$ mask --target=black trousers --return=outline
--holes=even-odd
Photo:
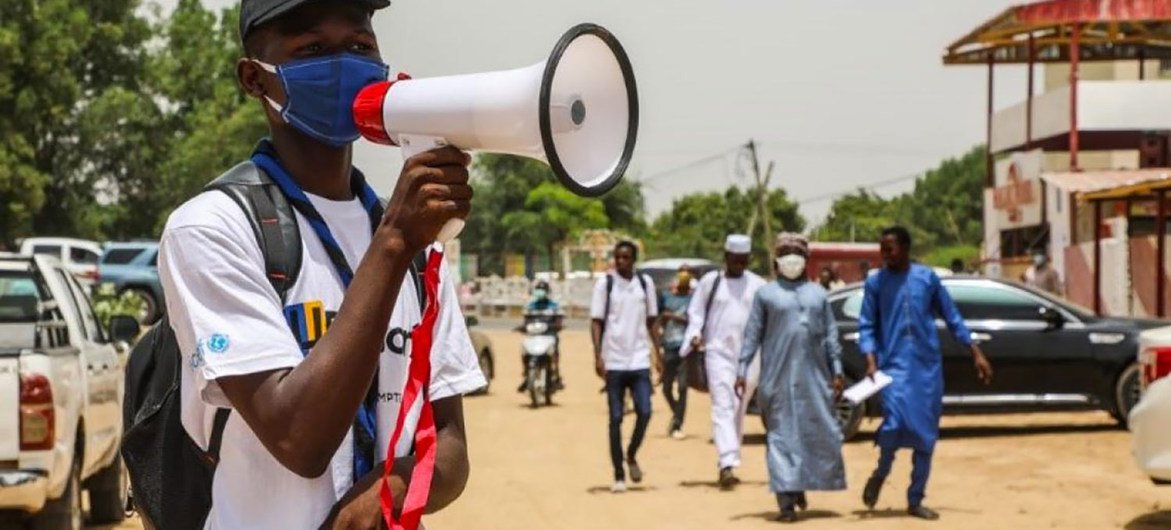
[[[682,428],[686,409],[688,388],[687,375],[684,359],[679,355],[679,348],[664,350],[664,369],[662,382],[663,386],[663,394],[672,412],[672,418],[669,431],[674,431]]]

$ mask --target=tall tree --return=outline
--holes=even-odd
[[[173,208],[199,192],[211,179],[247,157],[255,144],[268,131],[261,106],[247,97],[237,83],[235,66],[243,51],[238,35],[238,7],[224,10],[217,14],[204,9],[199,0],[181,0],[172,15],[158,30],[166,37],[166,46],[153,57],[151,75],[152,84],[169,105],[165,121],[172,131],[166,155],[159,161],[158,174],[154,177],[159,185],[152,199],[160,206],[153,211],[154,223],[143,228],[153,233],[160,232],[166,217]]]
[[[713,192],[689,194],[675,200],[671,209],[659,215],[651,227],[648,245],[649,255],[656,257],[696,257],[716,260],[721,259],[724,238],[729,234],[746,232],[752,216],[757,209],[758,190],[752,189],[746,191],[733,185],[723,192]],[[802,231],[806,222],[798,211],[798,205],[791,200],[784,189],[773,189],[768,192],[767,203],[773,231]],[[768,253],[772,243],[763,241],[763,223],[757,222],[752,235],[754,242],[753,270],[766,272],[770,269]]]
[[[947,265],[947,256],[975,256],[982,237],[982,194],[985,171],[985,151],[983,146],[976,146],[960,157],[947,159],[917,179],[913,191],[887,199],[865,189],[837,198],[834,202],[826,219],[813,233],[818,239],[828,241],[876,241],[883,228],[895,224],[905,225],[911,231],[915,240],[916,253],[925,260],[937,265]]]
[[[0,4],[0,138],[0,242],[36,233],[70,235],[100,239],[156,236],[170,211],[231,165],[243,159],[266,128],[259,105],[246,99],[235,83],[235,61],[242,55],[236,31],[238,7],[213,14],[197,0],[181,0],[172,12],[153,26],[138,16],[139,0],[15,0]]]
[[[86,163],[70,155],[78,143],[78,117],[102,93],[117,86],[136,91],[141,80],[143,44],[149,34],[147,24],[136,15],[138,0],[10,0],[0,3],[0,139],[0,208],[0,242],[37,232],[86,235],[97,232],[88,213],[97,199],[92,178],[81,171]]]
[[[483,154],[476,157],[472,170],[475,194],[467,227],[461,237],[464,252],[479,255],[480,272],[503,274],[503,256],[510,253],[546,254],[554,264],[552,253],[555,246],[583,229],[607,227],[637,235],[645,230],[644,203],[641,188],[637,183],[626,180],[599,199],[580,198],[561,187],[549,167],[532,159],[507,155]]]

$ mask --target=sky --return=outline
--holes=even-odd
[[[416,78],[516,68],[545,60],[561,33],[579,22],[595,22],[608,28],[619,38],[631,59],[637,80],[641,110],[638,142],[628,178],[643,181],[648,209],[653,215],[669,208],[673,199],[688,192],[725,189],[729,184],[751,185],[752,179],[737,152],[751,138],[757,142],[762,163],[776,162],[772,185],[786,188],[812,222],[824,217],[834,194],[921,173],[985,140],[986,68],[978,66],[942,66],[944,47],[1015,2],[1010,0],[609,0],[393,0],[392,6],[375,14],[374,23],[384,58],[394,71],[406,71]],[[402,164],[398,149],[359,142],[354,159],[379,191],[388,194]],[[1023,101],[1027,87],[1022,67],[997,67],[995,95],[997,109]],[[884,195],[908,190],[913,182],[908,180],[874,189]],[[225,7],[234,0],[203,0],[210,7]]]

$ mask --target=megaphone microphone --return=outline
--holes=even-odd
[[[354,102],[353,115],[361,135],[373,142],[401,147],[405,157],[449,144],[464,150],[520,155],[546,162],[563,185],[579,196],[598,197],[619,184],[633,155],[638,125],[638,100],[635,80],[629,58],[613,34],[597,24],[579,24],[562,35],[547,60],[528,67],[511,70],[421,79],[405,78],[365,86]],[[437,239],[442,243],[452,240],[461,232],[465,221],[456,218],[443,227]]]

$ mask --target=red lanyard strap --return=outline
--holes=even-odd
[[[436,457],[436,429],[428,390],[431,372],[431,351],[440,308],[438,292],[440,267],[443,260],[443,252],[435,250],[430,252],[424,274],[424,285],[427,303],[423,313],[421,322],[412,332],[408,376],[395,428],[389,444],[383,472],[380,496],[382,513],[388,528],[392,530],[416,530],[427,505]],[[416,460],[405,496],[400,520],[396,522],[393,512],[394,503],[388,480],[393,468],[397,446],[410,416],[417,410],[418,420],[414,438]]]

